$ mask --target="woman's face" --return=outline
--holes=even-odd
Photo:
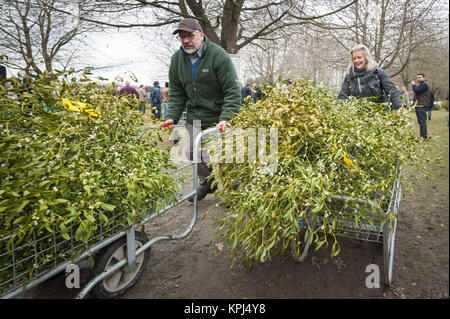
[[[358,69],[362,69],[366,66],[367,62],[366,58],[365,57],[361,51],[354,51],[352,55],[352,59],[354,67]]]

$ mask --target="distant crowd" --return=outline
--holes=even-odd
[[[126,81],[124,86],[118,90],[117,95],[119,97],[123,95],[130,95],[139,101],[138,109],[145,115],[147,103],[150,103],[151,107],[151,111],[157,119],[165,119],[167,108],[168,99],[169,91],[169,83],[165,82],[164,88],[160,88],[159,81],[155,81],[152,86],[145,86],[142,84],[137,88],[132,86],[129,81]]]

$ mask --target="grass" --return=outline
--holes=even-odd
[[[425,149],[431,161],[422,160],[423,172],[419,172],[413,167],[406,166],[403,173],[403,182],[410,182],[412,186],[412,192],[403,191],[404,196],[400,204],[399,215],[399,226],[396,237],[396,252],[397,260],[394,268],[394,286],[403,288],[407,298],[448,298],[449,242],[449,221],[448,217],[449,199],[449,131],[447,119],[448,111],[442,109],[433,112],[431,121],[427,121],[428,132],[431,133],[431,138],[418,144],[418,147]],[[414,110],[407,115],[414,121],[415,136],[419,136],[419,128]]]

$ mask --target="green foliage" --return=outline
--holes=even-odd
[[[213,175],[221,187],[217,192],[230,207],[227,216],[218,221],[220,232],[217,239],[228,241],[232,249],[230,257],[234,260],[240,259],[241,265],[250,265],[257,261],[264,262],[279,253],[283,253],[293,241],[298,255],[300,243],[304,242],[306,236],[300,235],[298,222],[300,218],[306,218],[307,232],[311,234],[317,248],[328,246],[328,240],[332,240],[332,256],[338,255],[340,248],[335,233],[340,218],[345,215],[348,221],[357,226],[364,222],[383,224],[389,216],[382,217],[376,209],[361,206],[356,202],[337,207],[331,200],[332,195],[344,195],[352,198],[373,202],[377,208],[387,211],[392,185],[396,179],[395,170],[397,159],[406,164],[417,162],[418,154],[411,120],[399,112],[386,110],[384,106],[353,98],[346,101],[339,101],[328,90],[316,86],[305,80],[285,89],[273,88],[267,91],[266,100],[246,105],[231,123],[233,128],[278,128],[278,161],[274,174],[260,174],[265,165],[262,161],[238,163],[234,153],[234,163],[228,163],[220,156],[229,156],[226,151],[215,159],[222,164],[214,166]],[[267,138],[266,152],[269,153],[270,142]],[[248,143],[243,152],[248,155]]]
[[[165,171],[170,168],[168,152],[157,147],[160,133],[148,130],[145,136],[138,136],[143,125],[142,113],[131,109],[135,107],[128,99],[114,96],[114,84],[102,89],[84,75],[78,81],[64,72],[54,76],[45,74],[36,78],[29,89],[21,87],[20,80],[15,78],[0,83],[0,247],[0,283],[12,277],[12,268],[7,268],[11,262],[11,247],[34,243],[16,252],[15,260],[25,260],[26,256],[33,256],[35,251],[42,252],[32,258],[17,265],[16,274],[20,271],[39,271],[57,262],[74,257],[95,242],[138,222],[156,206],[173,202],[177,191],[172,179]],[[70,111],[64,108],[61,98],[87,103],[101,116],[91,118],[88,113]],[[78,248],[67,253],[71,239],[79,243]]]
[[[442,100],[441,107],[447,111],[449,110],[449,104],[448,100],[444,100],[443,102]]]

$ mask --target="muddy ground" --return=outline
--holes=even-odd
[[[218,204],[220,199],[211,194],[199,203],[199,215],[193,230],[185,239],[159,242],[152,247],[150,260],[143,274],[134,287],[120,298],[126,299],[221,298],[267,298],[276,299],[323,298],[327,299],[344,298],[394,299],[405,298],[449,298],[449,202],[448,127],[445,119],[446,111],[437,111],[429,123],[429,129],[434,139],[433,156],[443,158],[439,163],[429,164],[427,176],[405,167],[404,178],[412,181],[414,188],[412,193],[405,191],[400,204],[398,226],[396,237],[393,281],[390,287],[383,286],[383,250],[381,244],[342,238],[339,258],[330,259],[330,249],[310,250],[305,263],[298,263],[288,254],[276,257],[263,264],[257,264],[251,269],[241,268],[237,265],[232,266],[226,256],[228,248],[225,242],[221,250],[216,250],[215,236],[218,230],[213,221],[227,213],[226,209]],[[169,212],[157,218],[146,226],[146,231],[150,238],[162,234],[184,233],[192,215],[193,203],[185,202]],[[72,298],[81,290],[65,288],[65,277],[62,273],[17,298]],[[378,265],[381,273],[381,288],[366,288],[366,267],[370,264]],[[90,269],[85,262],[82,266],[82,289]]]

